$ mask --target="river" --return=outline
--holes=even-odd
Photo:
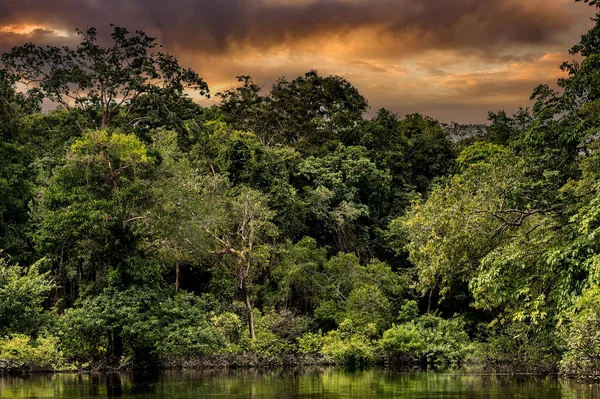
[[[165,372],[153,375],[107,374],[38,374],[27,376],[10,376],[0,377],[0,398],[38,399],[47,398],[92,398],[115,397],[143,399],[242,398],[429,398],[435,399],[465,398],[526,398],[537,399],[572,398],[583,399],[600,397],[600,386],[549,377],[494,375],[466,375],[430,372],[401,372],[384,369],[372,369],[361,371],[349,371],[333,368],[304,368],[281,370],[222,370],[183,372]]]

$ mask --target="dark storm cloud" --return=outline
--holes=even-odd
[[[18,23],[38,23],[71,31],[75,26],[104,28],[109,22],[135,29],[143,29],[158,37],[167,48],[216,54],[226,52],[234,46],[248,46],[265,50],[275,45],[292,45],[299,41],[308,41],[330,35],[341,35],[363,28],[373,28],[382,36],[397,38],[400,44],[387,49],[390,53],[428,49],[489,49],[493,47],[510,45],[552,43],[558,35],[571,27],[574,19],[563,10],[563,5],[556,2],[529,0],[431,0],[427,1],[401,0],[302,0],[295,2],[288,0],[124,0],[0,0],[0,26]]]
[[[251,75],[267,89],[277,77],[294,78],[311,69],[317,69],[322,74],[342,75],[351,81],[369,101],[373,111],[385,107],[400,114],[421,112],[444,121],[483,122],[489,110],[505,109],[510,113],[521,105],[526,106],[532,89],[540,83],[553,83],[561,75],[557,65],[570,57],[566,51],[590,25],[592,8],[566,0],[163,0],[0,0],[0,53],[29,41],[42,45],[74,45],[80,41],[73,29],[95,26],[99,29],[99,41],[108,40],[109,23],[114,23],[132,30],[141,29],[153,36],[184,65],[194,68],[207,80],[213,93],[237,85],[235,75]],[[201,104],[217,101],[200,99]]]

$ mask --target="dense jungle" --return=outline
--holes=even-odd
[[[271,365],[327,363],[350,366],[386,364],[493,371],[553,373],[595,379],[600,376],[600,15],[593,27],[569,50],[573,58],[560,65],[565,77],[534,88],[528,106],[511,115],[501,110],[489,111],[489,124],[445,124],[421,114],[399,116],[385,109],[370,110],[367,101],[349,81],[339,76],[323,76],[314,70],[294,79],[281,77],[268,89],[248,76],[238,76],[238,86],[212,95],[204,79],[163,51],[154,38],[118,26],[82,29],[78,47],[17,46],[0,58],[0,370],[80,370],[162,366],[172,368],[224,365]],[[211,95],[218,99],[214,106],[201,107],[194,99]]]

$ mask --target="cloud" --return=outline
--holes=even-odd
[[[513,44],[531,44],[552,43],[576,21],[573,12],[565,12],[565,1],[529,0],[433,0],[425,1],[403,0],[301,0],[172,0],[168,2],[160,0],[52,0],[0,0],[0,9],[7,10],[0,17],[0,24],[28,21],[72,30],[74,26],[83,27],[93,25],[99,28],[115,23],[137,29],[144,29],[159,36],[165,46],[174,49],[216,54],[243,47],[251,47],[265,50],[274,47],[311,43],[325,37],[343,37],[357,31],[369,31],[370,48],[393,42],[394,46],[386,46],[386,50],[393,53],[421,51],[425,49],[486,49]]]
[[[268,88],[279,77],[294,78],[314,68],[322,74],[340,75],[351,81],[370,102],[374,113],[381,106],[399,113],[421,112],[446,121],[484,121],[488,110],[505,108],[509,111],[527,103],[531,90],[540,83],[553,83],[561,73],[557,68],[561,61],[570,58],[566,51],[586,29],[594,10],[584,5],[574,5],[570,0],[229,0],[33,0],[0,0],[0,53],[29,40],[41,45],[76,44],[79,40],[73,29],[96,26],[100,37],[107,37],[110,22],[132,30],[141,29],[153,36],[184,65],[196,69],[206,80],[214,93],[236,85],[235,75],[250,75]],[[205,105],[218,100],[214,99],[201,101]]]

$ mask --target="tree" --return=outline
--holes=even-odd
[[[51,315],[43,310],[43,303],[46,297],[54,286],[48,273],[40,273],[40,264],[35,264],[27,268],[23,268],[17,265],[9,265],[5,258],[0,258],[0,337],[16,334],[25,334],[35,336],[42,332],[48,326]]]
[[[282,129],[283,125],[273,103],[272,99],[269,95],[263,96],[259,94],[262,88],[254,82],[250,76],[238,76],[237,79],[243,85],[235,89],[226,90],[225,92],[216,94],[221,98],[221,104],[220,108],[227,117],[228,121],[234,125],[237,129],[254,133],[262,146],[271,147],[285,142],[285,138],[282,134]]]
[[[407,287],[406,281],[385,263],[375,260],[362,265],[355,254],[341,252],[327,260],[325,250],[317,247],[314,238],[306,237],[295,244],[288,242],[280,252],[281,260],[271,269],[271,274],[277,283],[280,291],[279,301],[288,301],[293,298],[304,303],[321,323],[324,327],[331,327],[331,323],[339,325],[346,319],[352,320],[353,326],[364,327],[373,322],[379,329],[384,329],[391,321],[392,304],[403,294]],[[369,318],[362,317],[366,313],[370,314]]]
[[[410,184],[415,187],[418,192],[425,192],[436,178],[447,175],[452,172],[454,164],[455,155],[453,146],[447,134],[442,128],[439,122],[429,117],[418,114],[407,115],[400,123],[403,135],[407,138],[407,159],[409,167],[408,171]]]
[[[299,184],[303,186],[309,225],[323,244],[330,245],[334,248],[334,252],[354,252],[365,258],[370,258],[372,249],[370,239],[380,219],[385,217],[390,194],[390,176],[379,168],[368,158],[366,148],[357,146],[349,147],[340,146],[337,150],[323,157],[308,157],[299,167]]]
[[[202,173],[218,174],[226,176],[233,186],[244,185],[260,191],[268,195],[269,206],[275,213],[273,221],[278,225],[280,232],[290,238],[300,237],[306,229],[304,223],[304,209],[301,198],[296,189],[292,184],[293,176],[301,160],[299,153],[287,146],[270,148],[262,145],[254,133],[236,130],[224,122],[211,121],[204,125],[204,132],[206,136],[193,146],[190,152],[190,157],[194,159],[193,165]]]
[[[207,323],[205,304],[192,294],[180,294],[173,297],[169,296],[165,290],[145,285],[134,285],[126,288],[108,287],[94,296],[79,299],[75,306],[67,310],[61,321],[61,332],[67,337],[62,344],[68,355],[77,359],[96,359],[104,355],[108,361],[121,363],[122,356],[132,354],[136,363],[152,361],[162,354],[197,355],[216,351],[224,346],[224,338],[218,331]]]
[[[263,145],[289,144],[305,155],[322,155],[353,134],[368,106],[367,100],[348,81],[338,76],[321,77],[316,71],[311,71],[291,81],[281,78],[274,84],[270,93],[265,96],[258,95],[261,89],[249,76],[237,77],[244,84],[239,88],[221,93],[222,101],[221,108],[229,121],[235,128],[255,133]]]
[[[106,127],[114,116],[124,106],[123,112],[127,117],[136,103],[143,95],[151,95],[153,99],[163,95],[182,95],[186,89],[196,90],[202,95],[208,95],[208,86],[193,70],[182,68],[174,57],[157,50],[158,46],[154,38],[148,36],[142,31],[136,31],[135,35],[130,35],[127,29],[115,26],[111,35],[113,43],[110,47],[103,47],[97,44],[97,31],[93,27],[84,31],[77,29],[77,33],[84,38],[78,47],[74,49],[67,47],[41,47],[31,43],[15,47],[9,52],[2,55],[4,66],[17,80],[27,85],[30,94],[38,93],[68,109],[75,107],[81,109],[92,108],[97,110],[100,118],[100,128]]]
[[[148,181],[155,160],[147,153],[146,148],[136,137],[116,132],[112,134],[103,130],[88,133],[74,143],[67,154],[63,165],[57,168],[48,188],[44,191],[37,215],[40,220],[40,226],[35,238],[39,252],[50,259],[53,268],[69,286],[73,296],[78,296],[80,288],[99,289],[106,285],[111,277],[128,281],[150,280],[156,277],[153,270],[157,267],[141,250],[141,243],[148,233],[141,223],[146,217],[146,213],[152,203]]]
[[[33,152],[26,143],[27,139],[25,132],[23,120],[29,115],[40,110],[39,97],[29,97],[16,91],[14,80],[4,69],[0,69],[0,194],[0,248],[17,259],[28,261],[30,244],[29,231],[30,227],[29,204],[33,199],[35,171],[32,166],[33,158]]]
[[[375,118],[363,123],[352,141],[366,148],[369,152],[369,158],[376,164],[379,169],[386,171],[391,175],[393,185],[396,189],[395,196],[395,205],[393,211],[397,214],[401,213],[408,204],[406,197],[409,192],[414,190],[424,194],[429,188],[431,182],[452,172],[455,155],[454,148],[449,135],[436,120],[419,114],[411,114],[402,119],[385,109],[381,109]]]
[[[490,309],[492,302],[499,298],[488,292],[494,285],[501,287],[500,280],[521,284],[523,277],[516,279],[508,274],[499,274],[492,277],[488,272],[494,270],[489,262],[499,261],[498,255],[509,257],[517,252],[517,246],[526,245],[528,239],[544,241],[547,231],[551,231],[551,220],[544,217],[545,209],[535,207],[535,203],[528,201],[527,188],[532,182],[525,177],[523,168],[511,155],[500,152],[481,162],[473,164],[461,174],[453,176],[443,184],[436,187],[425,202],[415,202],[406,216],[396,219],[389,227],[396,235],[407,234],[409,258],[418,271],[420,288],[423,294],[429,294],[429,308],[433,293],[438,289],[443,298],[471,282],[477,304]],[[526,261],[539,265],[539,252],[531,251],[532,258]],[[502,292],[509,295],[515,294],[515,286]],[[472,282],[483,275],[487,277],[476,283]],[[489,284],[485,289],[477,283]],[[508,262],[502,267],[510,267]]]
[[[210,238],[206,236],[203,226],[208,214],[213,211],[212,198],[206,187],[212,183],[219,185],[219,180],[226,180],[204,174],[192,166],[190,161],[179,149],[177,142],[177,133],[172,131],[156,131],[153,135],[155,139],[151,149],[160,153],[161,161],[152,176],[152,184],[150,190],[153,200],[144,220],[149,239],[143,244],[165,264],[175,266],[175,293],[179,291],[181,280],[181,265],[198,265],[210,250]]]
[[[267,206],[267,198],[257,190],[242,188],[238,195],[223,202],[221,210],[223,219],[217,223],[205,224],[205,230],[216,242],[215,252],[223,256],[219,261],[219,266],[236,277],[238,289],[242,296],[247,311],[249,332],[251,340],[255,338],[254,322],[251,296],[255,279],[258,275],[268,264],[271,253],[271,247],[268,241],[277,236],[276,226],[272,223],[273,213]]]

